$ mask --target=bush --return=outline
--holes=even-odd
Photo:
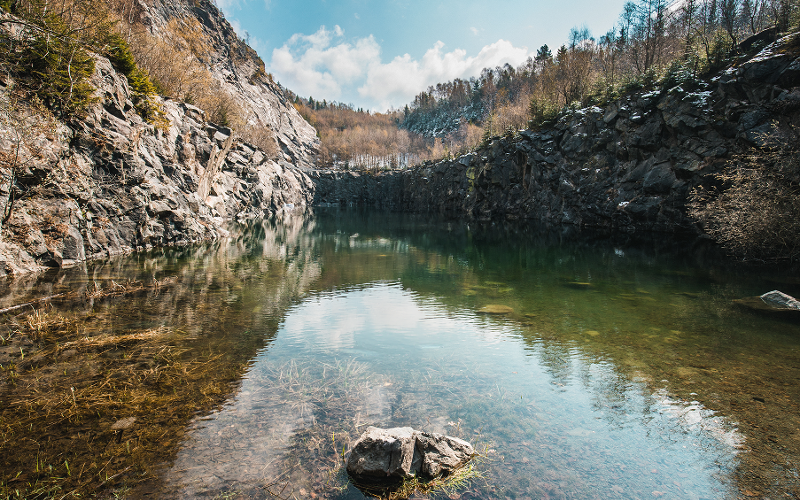
[[[273,160],[277,159],[280,149],[274,133],[268,126],[256,125],[251,124],[245,127],[241,132],[241,136],[244,141],[262,150],[269,159]]]
[[[708,189],[701,188],[691,193],[689,214],[702,225],[706,232],[733,254],[747,260],[796,261],[800,255],[800,151],[795,141],[774,141],[769,145],[734,157],[723,172],[714,177],[719,187]],[[777,133],[771,137],[777,140]]]
[[[162,119],[163,113],[159,105],[155,102],[154,98],[157,94],[159,89],[151,80],[145,72],[139,68],[129,45],[119,33],[113,33],[108,36],[106,54],[115,69],[126,76],[130,87],[133,92],[132,100],[137,111],[144,119],[152,124]]]
[[[717,30],[706,49],[706,57],[702,69],[703,75],[711,75],[725,68],[731,61],[732,52],[735,48],[731,40],[723,30]]]
[[[66,33],[70,30],[57,18],[49,16],[41,29],[32,28],[25,30],[18,36],[13,36],[4,31],[0,34],[0,43],[9,49],[0,56],[0,62],[17,81],[21,90],[34,95],[50,109],[63,116],[69,116],[83,109],[93,101],[93,88],[87,81],[94,70],[94,61],[79,42],[66,35],[57,35]]]
[[[664,90],[668,90],[681,85],[685,91],[691,91],[698,83],[696,75],[694,71],[695,61],[691,59],[677,59],[668,66],[664,75],[661,81],[661,85]]]
[[[530,99],[529,114],[530,119],[528,123],[529,128],[536,130],[548,123],[553,122],[557,119],[562,109],[552,102],[541,98],[534,97]]]

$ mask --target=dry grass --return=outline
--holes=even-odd
[[[471,462],[460,468],[449,476],[436,478],[428,481],[413,478],[405,481],[397,487],[389,490],[373,488],[365,485],[355,485],[359,490],[372,497],[382,500],[405,500],[415,495],[426,496],[434,496],[443,495],[449,497],[458,497],[459,492],[468,489],[474,482],[486,479],[480,468],[481,455]]]

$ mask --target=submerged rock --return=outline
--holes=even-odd
[[[417,431],[409,427],[386,429],[369,427],[353,446],[347,461],[347,471],[356,483],[392,485],[400,483],[405,479],[416,477],[428,479],[449,475],[467,463],[475,454],[473,447],[464,440],[439,434]]]
[[[490,304],[481,308],[477,311],[479,314],[496,315],[501,315],[510,314],[514,311],[511,307],[503,305],[494,304]]]

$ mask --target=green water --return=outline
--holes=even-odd
[[[311,217],[239,227],[231,241],[185,250],[171,250],[91,265],[10,287],[3,302],[115,280],[178,277],[174,287],[144,296],[81,304],[89,314],[86,331],[123,332],[160,328],[170,333],[164,342],[187,363],[215,360],[209,378],[235,365],[235,377],[220,404],[195,408],[194,416],[174,417],[175,408],[155,408],[139,416],[139,424],[180,427],[179,438],[129,470],[119,464],[129,497],[198,498],[363,498],[342,473],[340,454],[368,426],[409,426],[468,439],[483,453],[475,467],[482,475],[457,491],[439,494],[438,498],[673,498],[702,499],[797,495],[800,452],[800,325],[788,319],[765,317],[737,306],[732,300],[777,289],[800,296],[800,281],[781,274],[746,272],[663,235],[643,240],[431,221],[421,218],[330,210]],[[83,426],[99,429],[125,413],[120,411]]]

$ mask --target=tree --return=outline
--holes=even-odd
[[[743,0],[740,13],[741,19],[741,24],[751,33],[756,33],[755,22],[755,12],[753,2],[752,0]]]
[[[660,64],[665,41],[666,29],[666,0],[639,0],[638,4],[634,4],[636,19],[631,36],[632,47],[636,66],[640,73],[645,73],[655,66]],[[628,6],[626,4],[626,14]]]
[[[0,237],[2,237],[2,230],[12,216],[16,202],[32,193],[39,183],[29,182],[29,177],[36,177],[30,171],[35,163],[42,160],[42,152],[40,146],[45,136],[54,136],[56,132],[56,120],[37,100],[27,103],[20,99],[13,86],[9,85],[4,91],[0,91]]]
[[[730,38],[733,45],[737,45],[737,35],[739,16],[739,0],[722,0],[719,9],[721,23]]]
[[[547,65],[551,64],[553,60],[553,56],[551,51],[547,44],[543,44],[537,51],[534,61],[536,70],[541,73],[541,72]]]

